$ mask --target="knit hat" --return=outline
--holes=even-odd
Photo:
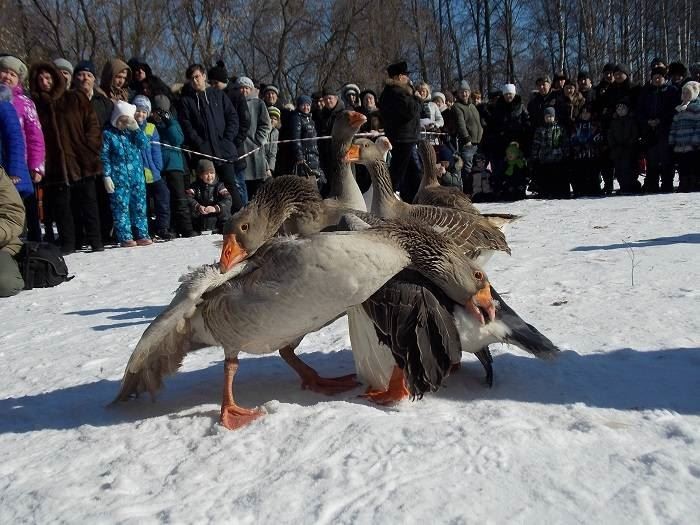
[[[446,99],[444,94],[442,92],[436,91],[432,93],[432,99],[433,101],[437,98],[441,99],[443,103],[446,103]]]
[[[588,72],[584,70],[583,70],[578,73],[577,80],[581,81],[582,80],[590,79],[591,78]]]
[[[149,98],[143,95],[137,95],[132,101],[133,105],[138,109],[145,109],[148,115],[150,115],[152,108]]]
[[[110,120],[111,124],[115,127],[117,127],[117,122],[120,117],[125,116],[131,117],[133,120],[137,107],[124,101],[119,100],[114,103],[114,105]]]
[[[547,75],[546,75],[536,79],[535,83],[537,84],[542,83],[547,83],[551,84],[552,83],[551,78]]]
[[[666,76],[667,71],[666,67],[662,66],[657,66],[651,69],[651,76],[660,75],[664,77]]]
[[[215,167],[212,161],[208,159],[200,159],[197,164],[196,171],[198,175],[206,172],[215,171]]]
[[[67,60],[63,58],[58,58],[53,61],[53,63],[59,71],[66,71],[72,75],[73,75],[74,71],[73,65]]]
[[[83,60],[78,63],[74,69],[74,75],[77,75],[79,72],[86,71],[90,73],[94,76],[96,76],[96,70],[95,66],[93,62],[89,60]]]
[[[619,63],[615,65],[614,69],[614,73],[620,72],[625,74],[625,75],[629,76],[629,72],[630,70],[627,64],[621,63]]]
[[[221,82],[225,84],[228,83],[228,74],[225,65],[223,61],[217,61],[215,66],[208,70],[207,77],[209,81],[216,81]]]
[[[683,91],[687,91],[691,94],[690,101],[697,99],[700,94],[700,82],[694,81],[688,81],[682,88]]]
[[[261,93],[263,96],[266,92],[271,91],[278,95],[279,95],[279,88],[273,84],[268,84],[262,89]]]
[[[296,106],[298,107],[304,104],[308,104],[311,105],[312,103],[312,98],[306,95],[302,95],[297,98],[296,102]]]
[[[333,95],[333,96],[337,96],[338,92],[337,90],[331,87],[325,86],[327,87],[323,87],[322,92],[321,92],[323,97]]]
[[[341,92],[345,95],[349,92],[353,92],[356,96],[359,96],[360,92],[360,91],[359,87],[355,84],[349,83],[350,84],[346,84],[341,88]]]
[[[503,86],[502,93],[505,94],[509,93],[515,95],[516,93],[516,87],[514,84],[508,83]]]
[[[543,112],[545,117],[548,116],[556,117],[556,112],[554,107],[546,107]]]
[[[603,68],[602,71],[603,73],[610,72],[614,72],[616,67],[615,64],[611,63],[606,63]]]
[[[237,79],[237,86],[242,87],[247,87],[251,89],[254,89],[254,84],[252,80],[248,77],[242,76]]]
[[[281,118],[281,114],[280,109],[274,106],[268,106],[267,109],[268,113],[271,118],[276,117],[279,121]]]
[[[28,70],[26,64],[18,58],[11,55],[0,57],[0,69],[8,69],[14,71],[18,76],[21,83],[27,78]]]
[[[466,90],[471,91],[468,81],[463,79],[464,80],[459,81],[456,86],[455,91]]]
[[[171,108],[171,104],[170,99],[166,96],[161,94],[154,97],[153,105],[153,109],[161,110],[167,112],[169,112]]]
[[[679,62],[674,62],[669,64],[668,71],[669,76],[673,77],[674,76],[678,76],[685,77],[687,74],[687,68],[683,63]]]

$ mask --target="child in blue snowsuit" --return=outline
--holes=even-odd
[[[160,175],[163,168],[163,160],[160,143],[160,137],[155,124],[147,121],[151,111],[151,103],[147,96],[139,95],[132,100],[137,109],[134,117],[150,142],[150,147],[141,150],[148,199],[153,201],[153,209],[148,212],[149,217],[156,215],[152,230],[158,239],[169,240],[174,237],[170,232],[170,194],[166,183]]]
[[[109,125],[105,129],[103,135],[103,146],[101,158],[104,169],[104,182],[106,190],[110,197],[116,238],[122,247],[142,246],[152,244],[148,231],[146,208],[146,190],[141,150],[150,147],[150,142],[134,118],[136,106],[119,100],[114,106]],[[131,231],[135,231],[136,241]]]

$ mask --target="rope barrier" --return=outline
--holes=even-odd
[[[271,144],[280,144],[298,142],[326,140],[331,139],[331,136],[316,137],[297,139],[289,139],[273,141],[269,142],[250,151],[232,160],[221,158],[185,148],[175,146],[157,141],[152,141],[153,144],[157,144],[163,147],[192,154],[210,159],[222,163],[235,163],[255,153],[261,149],[266,145]],[[363,138],[375,138],[386,135],[382,132],[368,132],[366,133],[358,133],[353,136]],[[447,133],[422,131],[420,133],[424,135],[432,135],[436,136],[447,135]]]

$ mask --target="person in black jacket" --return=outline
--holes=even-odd
[[[336,91],[326,86],[322,91],[324,106],[318,115],[316,122],[316,130],[319,136],[329,136],[332,131],[333,125],[337,116],[345,110],[345,106],[338,96]],[[320,166],[321,170],[325,173],[330,173],[332,169],[332,164],[335,160],[333,154],[331,140],[324,140],[318,145]]]
[[[231,196],[225,185],[217,180],[214,165],[211,161],[202,158],[197,165],[197,179],[190,187],[187,192],[192,218],[193,228],[198,232],[211,230],[215,233],[221,233],[225,224],[231,216]]]
[[[313,140],[298,140],[301,139],[311,139],[317,136],[311,112],[312,99],[309,96],[303,95],[297,98],[296,105],[296,110],[291,114],[290,121],[290,138],[297,141],[291,143],[291,148],[296,166],[295,172],[302,174],[306,174],[300,170],[299,166],[305,164],[311,169],[320,173],[319,154],[317,141]],[[316,180],[323,179],[320,175]]]
[[[379,100],[379,106],[387,137],[392,143],[392,160],[390,166],[390,172],[394,188],[399,190],[402,199],[406,202],[412,202],[419,187],[421,170],[417,152],[417,145],[420,133],[420,117],[423,104],[420,96],[414,93],[410,81],[408,67],[404,61],[387,66],[388,78]]]
[[[239,157],[235,142],[239,129],[238,115],[229,98],[223,91],[208,87],[205,69],[201,64],[193,64],[187,68],[186,76],[189,82],[182,90],[179,118],[185,137],[186,145],[195,151],[222,159],[214,161],[217,174],[228,190],[231,196],[233,213],[242,207],[240,195],[237,188],[234,161]]]

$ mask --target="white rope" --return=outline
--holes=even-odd
[[[298,142],[325,140],[331,139],[331,136],[321,136],[308,138],[280,140],[269,142],[250,151],[232,160],[220,158],[215,156],[206,154],[185,148],[172,145],[156,141],[152,141],[152,143],[171,149],[185,152],[217,161],[223,163],[235,163],[255,153],[261,149],[266,145],[271,144],[280,144]],[[366,137],[371,138],[375,138],[386,135],[381,132],[356,133],[354,136],[362,138]],[[419,133],[426,135],[447,135],[446,133],[422,131]]]

